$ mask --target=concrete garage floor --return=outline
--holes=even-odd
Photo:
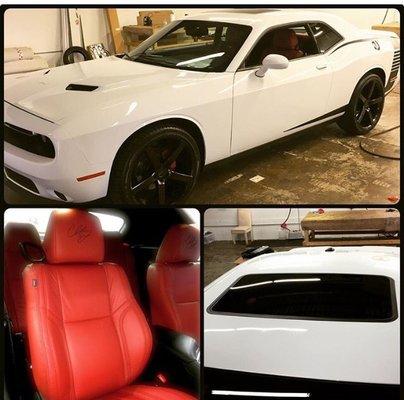
[[[358,204],[387,204],[389,195],[399,196],[399,160],[392,160],[368,154],[360,148],[361,137],[349,137],[335,124],[313,128],[305,132],[250,152],[235,159],[226,160],[206,167],[194,192],[188,200],[188,204]],[[377,127],[371,135],[400,126],[400,100],[398,90],[387,97],[384,113]],[[5,201],[9,204],[38,204],[61,205],[62,203],[44,199],[5,185],[4,190]],[[387,134],[377,137],[390,144],[400,146],[400,129],[396,128]],[[255,184],[249,180],[258,175],[265,179]],[[112,205],[110,201],[104,199],[95,203]],[[237,180],[233,178],[241,174]]]
[[[189,199],[189,203],[204,204],[346,204],[388,203],[388,197],[392,195],[399,196],[399,160],[392,160],[371,155],[360,149],[360,142],[363,137],[349,137],[335,123],[310,129],[303,133],[266,146],[236,159],[231,159],[212,166],[207,166],[195,191]],[[387,97],[384,112],[378,125],[371,135],[400,126],[400,99],[398,90]],[[387,134],[377,137],[393,145],[400,146],[400,129],[396,128]],[[258,183],[254,183],[249,180],[258,175],[266,178]],[[242,175],[239,179],[231,180],[238,175]]]
[[[245,251],[248,246],[241,242],[234,244],[230,241],[218,241],[204,246],[204,286],[206,286],[213,281],[237,265],[235,262],[240,256],[243,251]],[[297,247],[301,247],[303,240],[284,240],[280,241],[276,240],[264,241],[258,240],[253,242],[252,247],[256,247],[266,245],[270,246],[275,252],[283,251],[287,251]]]

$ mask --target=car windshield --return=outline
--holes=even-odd
[[[207,72],[224,72],[245,41],[252,29],[250,26],[207,21],[185,20],[178,24],[170,31],[159,39],[142,53],[138,54],[135,49],[132,54],[129,55],[134,61],[149,64],[173,68]]]

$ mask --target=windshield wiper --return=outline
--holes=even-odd
[[[143,53],[139,55],[133,60],[136,61],[150,63],[154,65],[159,65],[172,67],[175,66],[175,63],[168,61],[165,59],[160,55],[148,55]]]

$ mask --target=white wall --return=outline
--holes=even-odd
[[[61,37],[61,21],[59,9],[7,9],[4,16],[4,43],[5,47],[25,46],[31,47],[35,53],[41,54],[51,65],[55,65],[59,61],[62,52]]]
[[[52,8],[46,9],[24,9],[9,9],[5,12],[4,21],[4,39],[5,47],[22,46],[32,47],[35,53],[39,53],[48,60],[51,65],[58,65],[61,61],[62,48],[61,41],[61,26],[60,9]],[[80,9],[83,23],[83,31],[86,45],[102,42],[108,49],[112,49],[109,29],[105,14],[105,10],[101,8],[97,9]],[[362,28],[369,28],[373,25],[381,23],[385,13],[386,9],[315,9],[321,11],[333,13],[343,17]],[[121,26],[138,23],[136,18],[140,9],[128,9],[118,9],[118,16]],[[186,15],[196,15],[208,9],[181,9],[173,9],[175,18],[180,18]],[[388,15],[387,21],[399,21],[399,15],[397,11],[391,10]]]
[[[281,229],[280,225],[284,222],[287,217],[289,212],[289,208],[251,208],[253,235],[255,240],[275,240],[279,239],[279,233]],[[209,231],[214,233],[216,241],[225,241],[232,240],[231,235],[231,229],[237,225],[237,208],[211,208],[206,211],[204,217],[204,232]],[[291,214],[287,223],[288,228],[292,231],[297,231],[301,232],[300,224],[303,218],[311,211],[319,210],[315,208],[292,208]],[[348,210],[346,207],[332,210]],[[325,212],[328,209],[324,208]]]
[[[4,21],[4,41],[5,47],[24,46],[31,47],[35,53],[40,55],[46,59],[51,66],[60,65],[62,56],[62,43],[61,20],[60,9],[55,8],[45,9],[9,9],[5,12]],[[104,9],[97,9],[80,9],[80,14],[82,19],[83,33],[86,47],[88,45],[102,42],[108,49],[112,49],[111,37]]]
[[[381,24],[384,18],[387,8],[373,9],[368,8],[360,9],[320,9],[313,9],[321,12],[328,12],[346,19],[348,21],[362,29],[370,29],[374,25]],[[387,15],[386,22],[399,22],[400,18],[399,12],[394,9],[390,9]]]

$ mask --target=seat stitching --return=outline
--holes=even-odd
[[[132,296],[126,300],[128,304],[128,309],[126,310],[125,317],[126,315],[128,310],[130,310],[130,306],[133,305],[131,306],[139,307],[134,298]],[[123,287],[125,286],[124,273],[122,269],[118,265],[119,278]],[[146,349],[146,333],[143,325],[139,320],[139,323],[140,327],[143,332],[143,344]],[[128,364],[134,376],[135,375],[140,373],[140,367],[138,367],[134,370],[133,371],[132,364],[133,363],[128,362]],[[145,351],[142,357],[142,361],[141,365],[144,365],[147,360],[148,355],[146,351]],[[126,349],[129,355],[129,352],[127,348],[126,337],[122,327],[122,337],[126,338],[124,343],[126,348]],[[128,378],[127,381],[129,380]]]
[[[61,289],[59,277],[58,269],[55,268],[55,272],[58,286],[59,301],[61,314],[62,318],[62,328],[61,330],[63,334],[65,345],[66,352],[70,369],[69,372],[69,378],[71,382],[70,391],[70,396],[74,399],[78,397],[76,392],[74,378],[73,371],[70,354],[69,349],[67,342],[65,327],[65,322],[63,305],[61,295]],[[73,392],[73,398],[72,396],[72,391]]]
[[[175,323],[179,330],[183,329],[182,328],[182,324],[177,314],[175,307],[176,303],[170,299],[174,299],[174,294],[171,289],[170,285],[167,285],[166,268],[161,268],[162,272],[163,282],[164,287],[167,288],[168,291],[170,295],[165,297],[169,298],[168,299],[169,308],[171,308],[171,312],[174,318]],[[168,265],[166,265],[167,269],[170,268]]]
[[[109,277],[108,278],[109,273],[107,270],[106,265],[104,262],[102,265],[107,285],[108,291],[108,300],[111,320],[113,324],[118,341],[121,354],[122,364],[123,364],[124,378],[125,382],[129,381],[128,380],[127,361],[122,348],[121,338],[119,335],[119,333],[113,317],[114,313],[112,309],[111,300],[111,295],[110,297],[111,291]]]

